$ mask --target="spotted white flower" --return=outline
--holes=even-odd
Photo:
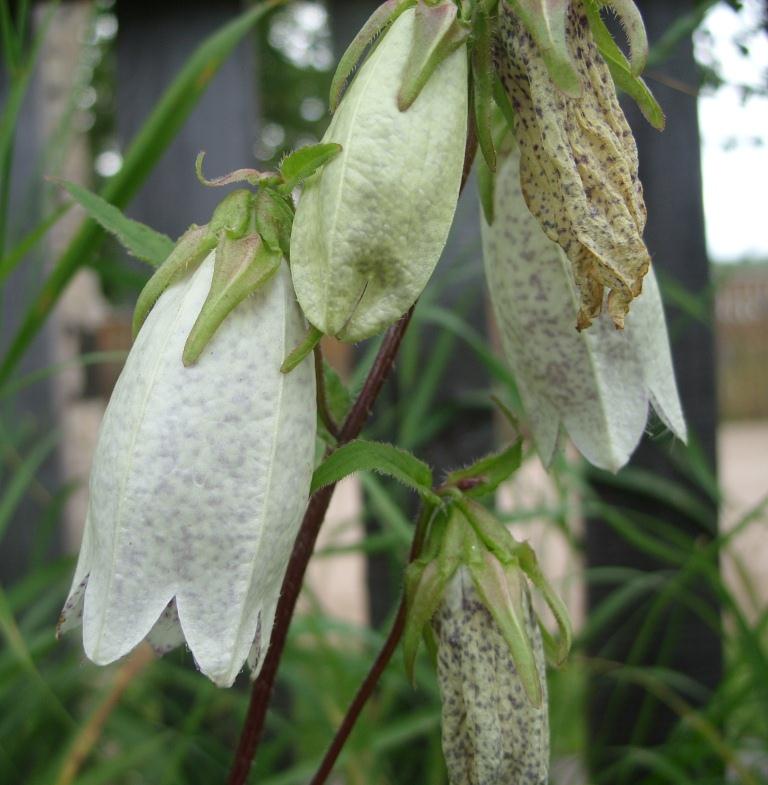
[[[433,620],[433,626],[438,643],[437,658],[438,677],[442,700],[442,744],[451,785],[546,785],[549,765],[549,731],[544,652],[540,630],[531,606],[527,588],[519,583],[525,615],[523,622],[526,634],[531,637],[536,670],[543,694],[539,706],[533,705],[527,695],[508,646],[492,615],[481,599],[467,568],[461,566],[448,584],[443,601]]]
[[[607,312],[597,317],[591,329],[578,332],[574,327],[581,300],[568,259],[560,246],[547,237],[527,207],[520,185],[520,153],[513,149],[501,164],[495,180],[493,224],[482,221],[484,257],[489,289],[506,356],[512,368],[539,453],[546,464],[552,460],[561,431],[566,431],[582,454],[595,466],[616,471],[627,462],[645,430],[650,403],[666,426],[680,439],[686,440],[686,428],[678,396],[661,299],[652,268],[646,276],[642,293],[635,300],[623,331],[616,330]]]
[[[287,352],[301,340],[305,329],[285,263],[267,283],[232,311],[203,351],[195,366],[183,367],[182,350],[211,286],[214,257],[212,253],[195,272],[187,274],[164,291],[141,329],[112,396],[101,427],[91,475],[89,511],[75,577],[59,626],[62,632],[82,621],[85,653],[97,664],[107,664],[123,656],[146,638],[161,653],[186,641],[200,669],[219,686],[231,685],[246,660],[257,673],[266,652],[282,579],[308,496],[315,440],[315,380],[310,359],[285,376],[278,370]]]

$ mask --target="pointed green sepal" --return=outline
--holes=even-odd
[[[270,249],[280,252],[286,259],[290,260],[290,238],[294,214],[292,206],[289,202],[290,197],[285,197],[270,187],[263,188],[255,195],[254,210],[256,229]]]
[[[446,485],[452,485],[460,489],[466,497],[475,498],[487,495],[494,492],[502,482],[506,480],[519,469],[522,459],[522,441],[518,439],[515,443],[505,449],[481,459],[468,467],[450,473],[446,479]],[[477,506],[485,514],[484,508]]]
[[[628,60],[615,41],[600,15],[600,5],[598,0],[586,0],[585,7],[591,30],[600,52],[608,66],[616,86],[627,94],[635,101],[648,122],[658,130],[664,130],[666,119],[663,111],[645,82],[637,75],[647,56],[647,39],[644,54],[642,40],[633,45],[639,49],[636,53],[630,40],[632,63]],[[625,17],[621,17],[630,36],[630,27]],[[620,4],[608,3],[615,8]],[[642,27],[642,18],[638,22]]]
[[[464,499],[457,503],[459,507],[484,547],[490,551],[504,564],[509,563],[515,560],[517,552],[521,546],[502,523],[490,512],[478,502],[468,499]]]
[[[536,589],[540,592],[553,615],[558,626],[559,637],[554,648],[554,665],[561,665],[567,657],[572,643],[572,626],[567,608],[544,575],[539,565],[535,552],[526,542],[519,545],[518,556],[520,567]]]
[[[456,5],[449,0],[435,5],[428,5],[424,0],[420,0],[416,8],[413,35],[413,41],[403,73],[401,85],[397,99],[398,109],[405,112],[415,101],[432,74],[442,62],[469,38],[470,28],[458,19]]]
[[[488,18],[482,7],[478,7],[473,23],[474,43],[471,56],[473,101],[474,107],[476,131],[479,147],[486,165],[493,173],[496,169],[496,154],[493,137],[493,83],[496,75],[491,56],[491,30]]]
[[[371,15],[352,41],[340,59],[331,84],[329,105],[331,113],[335,112],[340,102],[344,90],[353,72],[357,68],[368,48],[375,46],[375,41],[387,27],[389,27],[402,12],[416,4],[416,0],[386,0]]]
[[[498,74],[495,74],[492,86],[494,100],[502,115],[510,132],[514,134],[516,121],[514,108],[507,92]]]
[[[193,225],[181,236],[173,250],[148,281],[140,294],[134,311],[132,326],[133,336],[136,336],[154,305],[164,291],[176,278],[197,267],[216,245],[216,238],[209,231],[208,225],[200,227]]]
[[[476,178],[479,200],[486,223],[490,226],[493,224],[495,216],[494,209],[495,173],[491,171],[483,157],[477,162],[477,178]]]
[[[278,269],[283,256],[278,252],[274,252],[265,245],[257,233],[238,239],[223,238],[217,247],[212,280],[209,293],[186,341],[182,357],[185,367],[195,363],[215,332],[227,316],[237,305],[263,285]]]
[[[293,370],[312,352],[323,336],[323,333],[311,324],[305,338],[285,359],[280,369],[283,374],[289,373]]]
[[[640,11],[632,0],[603,0],[602,5],[610,8],[618,19],[626,36],[630,54],[629,59],[632,75],[637,76],[643,71],[647,63],[649,47],[646,29]]]
[[[275,173],[271,172],[263,172],[249,168],[242,168],[216,178],[209,179],[204,176],[202,169],[205,156],[205,151],[201,151],[196,158],[195,166],[195,170],[198,181],[203,185],[210,187],[221,187],[237,183],[245,182],[251,185],[256,186],[266,182],[273,182],[277,179]]]
[[[543,703],[543,689],[539,675],[533,646],[525,624],[526,612],[525,605],[527,588],[524,577],[519,569],[507,569],[491,554],[484,552],[471,560],[468,565],[474,585],[484,604],[495,620],[504,639],[508,646],[522,685],[529,700],[533,706],[538,707]]]
[[[423,636],[423,631],[434,615],[441,603],[450,574],[446,576],[437,560],[423,564],[414,561],[406,570],[405,583],[406,599],[406,619],[403,637],[403,649],[405,669],[409,681],[414,685],[414,665],[419,646]]]
[[[279,169],[283,179],[285,188],[289,191],[316,172],[321,167],[338,155],[343,147],[337,143],[319,143],[305,146],[289,154],[281,163]]]
[[[539,49],[554,84],[568,96],[577,97],[581,94],[582,86],[577,70],[571,59],[568,49],[566,29],[566,19],[570,0],[506,0],[511,9],[523,23]]]
[[[208,226],[210,233],[218,238],[224,234],[231,239],[237,239],[243,237],[249,229],[251,219],[253,211],[254,193],[244,189],[239,189],[228,194],[216,208]]]

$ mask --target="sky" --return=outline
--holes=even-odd
[[[729,84],[716,90],[702,93],[699,100],[699,115],[702,140],[702,163],[708,251],[714,262],[732,262],[747,259],[768,259],[768,96],[753,96],[744,101],[741,86],[762,87],[764,91],[768,82],[768,36],[763,32],[750,35],[761,24],[761,0],[745,0],[742,11],[738,14],[722,3],[711,10],[695,40],[697,60],[708,65],[718,63],[720,72]],[[748,43],[749,55],[743,57],[733,39]]]

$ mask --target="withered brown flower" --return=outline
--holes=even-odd
[[[548,236],[563,248],[571,263],[582,300],[576,327],[584,330],[602,310],[605,290],[609,290],[606,307],[616,327],[621,329],[632,300],[640,294],[644,277],[650,267],[650,257],[642,237],[647,216],[638,173],[638,157],[634,138],[620,107],[611,74],[594,41],[582,0],[573,0],[567,12],[567,37],[570,56],[583,86],[579,97],[569,97],[554,85],[540,51],[526,29],[506,3],[502,0],[494,53],[495,65],[516,113],[516,136],[521,152],[521,184],[526,203]]]

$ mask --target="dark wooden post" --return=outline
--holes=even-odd
[[[648,213],[646,237],[660,279],[673,278],[691,294],[705,297],[709,286],[709,267],[705,248],[696,99],[697,73],[690,39],[682,40],[669,59],[646,75],[667,114],[667,129],[662,135],[654,130],[627,104],[628,113],[637,138]],[[671,710],[650,699],[646,690],[629,687],[609,678],[595,677],[590,685],[590,745],[593,782],[636,782],[643,778],[632,773],[625,780],[605,775],[616,748],[630,744],[645,746],[663,743],[679,718]],[[714,475],[716,464],[716,417],[714,345],[711,327],[667,308],[677,379],[692,441]],[[697,521],[674,506],[639,492],[626,492],[596,475],[595,488],[603,501],[632,514],[637,512],[674,526],[678,533],[688,538],[691,553],[717,536],[717,507],[712,488],[704,489],[680,473],[670,459],[670,452],[685,460],[683,445],[659,445],[645,439],[631,464],[681,485],[697,497],[705,514]],[[660,664],[679,671],[707,688],[715,688],[721,679],[722,657],[719,632],[673,596],[658,617],[650,645],[631,658],[631,664],[641,666]],[[588,520],[586,543],[588,567],[627,566],[649,571],[667,569],[671,566],[637,550],[601,519]],[[589,642],[590,654],[627,663],[644,617],[639,614],[634,625],[614,624],[603,629]],[[651,42],[659,39],[678,17],[694,8],[693,0],[677,3],[658,0],[640,2]],[[712,588],[700,573],[684,586],[709,609],[714,620],[719,616]],[[617,587],[590,583],[588,596],[590,611],[598,607]],[[691,92],[681,91],[677,85],[690,86]]]

